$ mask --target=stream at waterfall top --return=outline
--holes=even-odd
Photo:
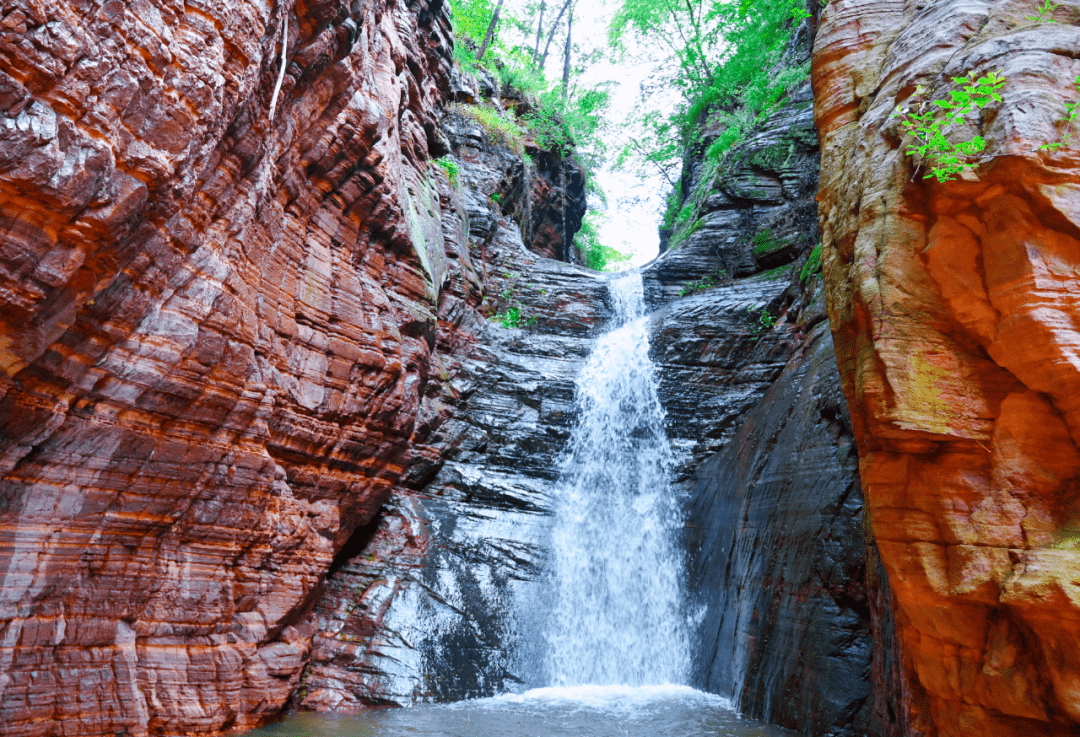
[[[519,635],[513,659],[521,692],[438,705],[423,704],[351,714],[297,713],[282,722],[250,733],[249,737],[561,737],[698,737],[779,737],[795,733],[739,717],[728,699],[680,685],[691,681],[691,650],[695,621],[684,596],[685,556],[680,546],[684,504],[670,482],[677,459],[665,432],[665,415],[658,396],[656,370],[650,358],[648,319],[639,272],[616,276],[608,284],[613,317],[609,331],[597,338],[575,384],[576,418],[557,479],[551,486],[552,505],[546,542],[545,571],[530,594],[512,603],[502,616],[515,620]]]

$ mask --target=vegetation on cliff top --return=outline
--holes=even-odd
[[[645,100],[638,110],[633,133],[628,135],[619,157],[624,164],[660,172],[673,187],[683,153],[693,146],[707,114],[711,128],[723,131],[709,147],[708,156],[716,162],[755,125],[775,110],[793,88],[805,82],[809,74],[808,64],[788,59],[791,37],[801,20],[810,16],[802,0],[782,0],[764,3],[747,0],[690,0],[681,4],[655,0],[625,0],[610,30],[611,43],[616,49],[627,50],[629,42],[663,48],[667,52],[669,63],[654,88],[677,91],[679,97],[672,112],[666,112]]]
[[[492,76],[503,94],[522,100],[524,104],[459,105],[457,111],[478,121],[495,140],[523,155],[528,144],[572,156],[584,167],[592,201],[602,201],[603,194],[596,185],[595,172],[605,162],[606,150],[603,134],[610,95],[606,85],[588,85],[585,72],[596,56],[582,53],[573,40],[575,11],[579,0],[562,0],[552,3],[542,0],[517,8],[505,8],[503,0],[451,0],[455,37],[455,60],[466,73]],[[611,269],[627,259],[621,253],[600,242],[596,215],[588,217],[574,241],[589,267],[600,270]],[[562,59],[561,75],[550,82],[546,73],[554,46]]]

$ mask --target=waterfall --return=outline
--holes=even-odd
[[[609,287],[615,312],[615,327],[599,339],[576,383],[578,418],[555,492],[549,572],[553,610],[545,633],[547,677],[552,685],[642,685],[685,682],[689,668],[689,638],[681,591],[684,564],[677,543],[681,522],[679,503],[670,481],[674,457],[664,428],[664,413],[657,396],[656,370],[649,357],[648,318],[645,313],[641,275],[635,273],[615,279]]]

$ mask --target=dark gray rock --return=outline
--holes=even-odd
[[[724,156],[718,169],[705,159],[705,150],[721,132],[706,121],[696,144],[685,160],[682,180],[683,204],[693,206],[691,218],[671,232],[661,232],[664,254],[645,269],[646,278],[653,281],[648,292],[653,305],[674,299],[687,284],[719,271],[730,277],[745,276],[786,265],[809,253],[819,241],[816,202],[818,162],[817,134],[813,124],[812,93],[809,83],[792,93],[791,100]]]
[[[654,312],[650,326],[651,357],[658,367],[660,398],[667,414],[668,434],[674,446],[683,452],[677,475],[684,481],[705,458],[723,448],[734,434],[746,413],[753,408],[780,374],[797,345],[784,313],[789,282],[759,276],[681,298]],[[767,329],[762,322],[762,313],[777,318],[777,326]]]
[[[808,339],[805,349],[790,362],[762,400],[745,418],[728,447],[699,467],[692,481],[692,499],[687,518],[687,545],[691,564],[690,583],[704,612],[696,664],[702,688],[735,697],[748,716],[765,719],[807,734],[863,736],[869,723],[871,643],[861,523],[862,502],[857,475],[858,460],[843,399],[828,326],[822,322]]]

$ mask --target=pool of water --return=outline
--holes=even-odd
[[[358,714],[329,714],[299,713],[281,722],[249,733],[247,737],[715,737],[793,737],[794,732],[740,718],[726,699],[682,686],[580,686],[537,689],[520,694],[440,705],[420,705],[399,709],[380,709]]]

